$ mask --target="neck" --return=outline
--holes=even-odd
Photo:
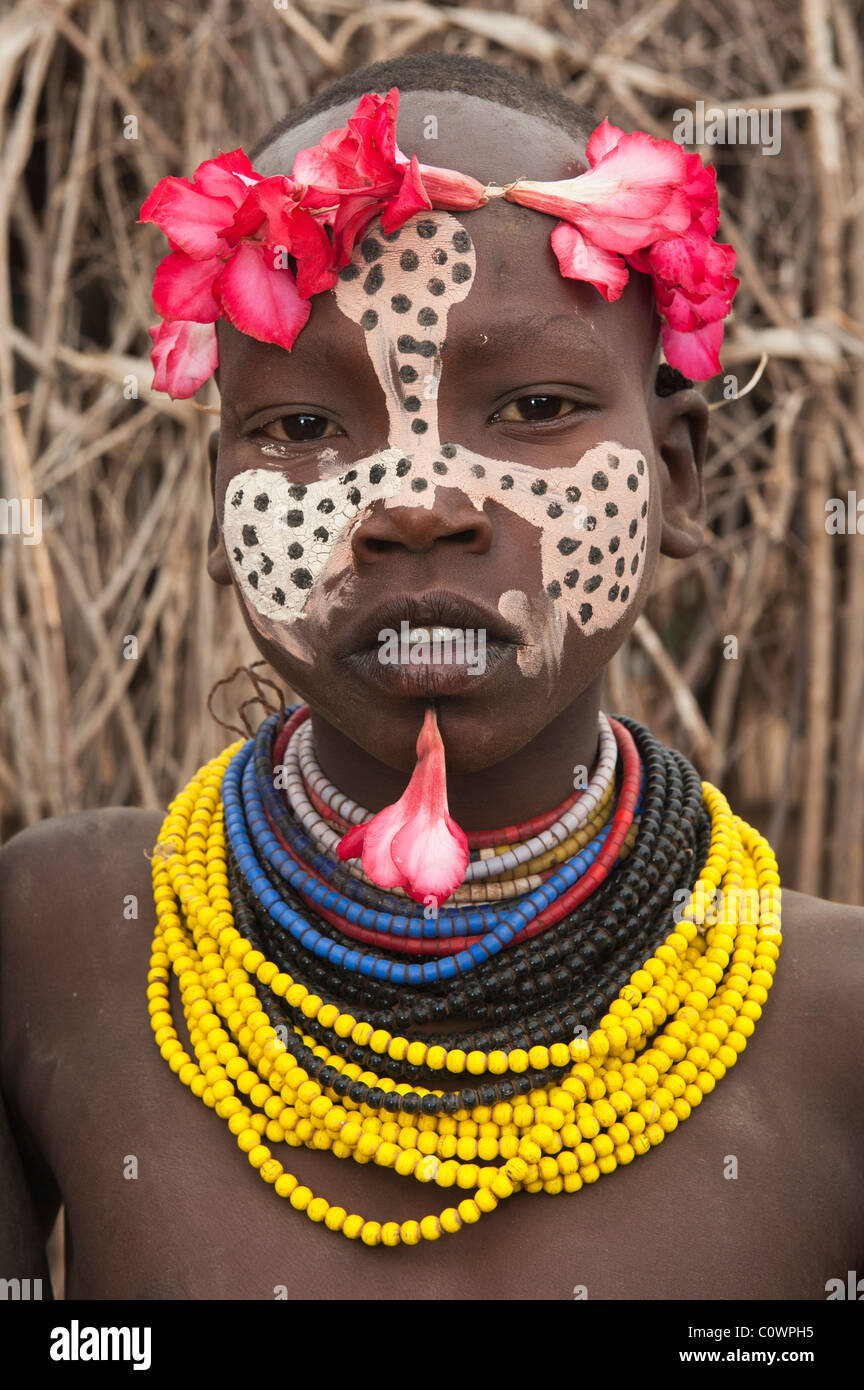
[[[452,774],[448,768],[447,791],[450,814],[466,832],[518,823],[548,811],[571,795],[574,789],[574,769],[584,767],[590,772],[596,759],[602,682],[599,678],[517,752],[478,772]],[[317,759],[326,777],[346,795],[374,813],[399,799],[407,784],[407,775],[381,762],[312,710],[311,718]]]

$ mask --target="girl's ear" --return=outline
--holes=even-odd
[[[658,463],[662,490],[662,506],[661,553],[674,558],[688,558],[701,547],[705,525],[705,502],[702,484],[702,472],[707,446],[708,424],[708,405],[696,390],[687,389],[656,399],[655,419]]]
[[[208,443],[208,451],[212,508],[211,524],[208,538],[207,571],[213,581],[226,586],[232,584],[232,577],[219,526],[216,508],[216,473],[218,461],[219,433],[218,429],[211,433]]]

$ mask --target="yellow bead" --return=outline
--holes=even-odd
[[[342,1226],[342,1233],[349,1239],[357,1239],[360,1235],[364,1227],[364,1220],[361,1216],[354,1214],[349,1214],[345,1219]]]
[[[441,1224],[438,1217],[432,1215],[428,1215],[420,1221],[420,1229],[423,1240],[437,1240],[440,1236],[442,1232]]]

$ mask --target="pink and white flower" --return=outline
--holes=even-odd
[[[444,749],[433,708],[428,707],[416,747],[418,760],[408,786],[400,799],[345,835],[336,851],[341,861],[360,856],[366,875],[382,888],[402,887],[414,900],[425,903],[432,897],[438,906],[463,882],[469,859],[466,835],[448,814]]]

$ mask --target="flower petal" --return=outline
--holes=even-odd
[[[417,817],[405,824],[393,838],[390,851],[394,864],[403,873],[405,890],[415,901],[424,902],[430,895],[436,899],[438,906],[463,882],[469,859],[466,836],[448,814],[440,816]]]
[[[420,177],[419,166],[416,156],[412,156],[410,162],[404,166],[398,193],[387,202],[381,217],[382,230],[388,234],[398,229],[412,216],[421,211],[430,209],[432,204]]]
[[[561,275],[590,283],[610,302],[619,298],[629,277],[627,266],[620,256],[593,245],[578,228],[563,221],[557,224],[551,235],[551,244],[557,258]]]
[[[586,153],[589,166],[593,167],[608,153],[614,149],[624,134],[623,130],[612,124],[605,118],[593,131],[586,145]]]
[[[664,323],[661,328],[661,337],[667,362],[692,380],[704,380],[723,370],[718,355],[722,343],[724,330],[722,321],[718,321],[691,332],[677,332]]]
[[[218,365],[218,350],[215,325],[175,321],[163,323],[149,330],[153,341],[151,359],[154,369],[153,389],[166,392],[174,399],[190,397],[213,373]]]
[[[142,206],[139,221],[154,222],[164,231],[174,250],[182,250],[195,259],[202,259],[225,254],[229,246],[220,232],[232,222],[235,206],[231,199],[224,197],[212,197],[199,191],[186,179],[166,177],[156,185]]]
[[[274,343],[289,351],[297,335],[308,319],[310,308],[309,301],[301,297],[291,271],[287,268],[273,269],[269,255],[262,246],[242,241],[225,265],[215,290],[223,313],[236,328],[259,341]]]
[[[223,269],[223,261],[217,257],[201,260],[193,259],[181,251],[175,251],[164,258],[155,271],[153,285],[153,304],[162,319],[173,320],[179,319],[199,323],[213,323],[219,316],[219,305],[213,293],[214,282]]]
[[[228,153],[221,152],[217,157],[202,162],[195,171],[193,178],[196,186],[202,193],[212,197],[228,197],[236,207],[242,202],[249,187],[262,178],[254,169],[242,149],[238,148]]]

